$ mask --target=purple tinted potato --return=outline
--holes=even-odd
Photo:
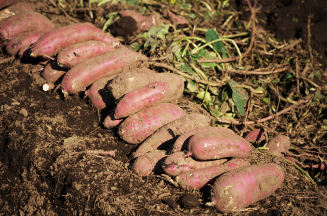
[[[132,170],[142,176],[147,176],[153,174],[161,174],[163,173],[162,164],[166,157],[167,157],[166,152],[167,151],[161,150],[155,150],[157,151],[148,152],[148,153],[137,158],[134,162],[132,168]]]
[[[273,139],[269,141],[266,147],[270,148],[269,149],[268,152],[275,154],[279,156],[283,156],[282,152],[285,152],[289,150],[290,146],[290,141],[289,137],[288,137],[284,135],[277,135],[277,136],[273,138]]]
[[[201,189],[205,185],[214,181],[216,177],[223,173],[236,169],[242,168],[250,165],[250,163],[242,159],[233,159],[223,164],[212,166],[183,173],[177,176],[176,177],[175,179],[184,190],[197,189],[197,190]]]
[[[153,134],[142,143],[136,151],[133,157],[137,157],[146,153],[147,152],[152,151],[156,149],[165,149],[174,142],[177,136],[181,134],[192,130],[209,126],[211,122],[211,118],[201,114],[193,113],[189,114],[167,124],[160,128]]]
[[[245,158],[250,156],[251,148],[250,144],[243,138],[235,134],[230,134],[222,132],[208,131],[193,135],[190,139],[188,145],[188,149],[187,156],[191,156],[197,159],[202,160],[220,159],[221,158],[232,157]]]
[[[190,157],[186,158],[186,156],[184,152],[175,152],[175,153],[168,155],[168,156],[164,161],[162,166],[165,173],[171,176],[176,176],[181,174],[182,173],[198,169],[206,168],[207,167],[214,166],[222,164],[228,160],[224,159],[219,160],[203,161],[196,161]]]
[[[215,205],[216,209],[223,213],[226,213],[244,208],[250,205],[271,195],[274,191],[280,187],[284,179],[284,174],[283,170],[279,165],[272,163],[267,164],[255,165],[248,166],[242,169],[232,171],[225,173],[216,180],[213,186],[212,193],[212,201]]]
[[[186,115],[185,111],[184,111],[178,106],[173,104],[167,103],[162,103],[150,108],[144,109],[137,113],[128,117],[119,127],[119,136],[125,141],[131,144],[138,144],[144,141],[148,137],[161,127],[166,124],[173,121]]]

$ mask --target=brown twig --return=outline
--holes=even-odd
[[[230,69],[226,70],[226,72],[231,73],[243,74],[248,75],[267,75],[277,73],[283,72],[289,69],[289,67],[282,67],[284,68],[280,68],[268,71],[250,71],[234,69]]]
[[[298,57],[297,55],[295,60],[296,72],[296,78],[297,88],[297,92],[300,93],[300,89],[299,78],[299,66]]]
[[[297,103],[290,106],[284,109],[279,112],[278,112],[274,115],[269,116],[265,118],[260,119],[256,121],[239,122],[238,120],[232,120],[216,117],[216,119],[220,122],[229,124],[240,125],[253,124],[267,121],[272,119],[289,111],[297,106],[301,104],[306,103],[311,99],[311,96],[310,96],[306,99],[304,99],[297,102]]]
[[[308,18],[308,22],[307,26],[308,30],[308,48],[310,56],[311,63],[313,63],[312,49],[311,48],[310,42],[311,36],[310,27],[311,19],[312,15],[309,15]]]
[[[113,151],[96,150],[95,150],[84,150],[86,151],[74,152],[69,155],[80,154],[87,154],[102,155],[109,155],[113,157],[115,157],[115,152]]]
[[[2,64],[12,61],[10,60],[14,60],[16,58],[13,56],[5,59],[0,60],[0,64]]]

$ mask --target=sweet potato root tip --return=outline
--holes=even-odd
[[[282,168],[278,165],[273,163],[268,164],[254,165],[248,166],[244,168],[232,171],[225,173],[216,180],[213,186],[212,193],[212,200],[215,205],[216,209],[223,213],[227,213],[233,211],[244,208],[254,203],[271,195],[276,189],[280,187],[284,179],[284,173]]]
[[[123,121],[125,120],[123,119],[117,119],[119,120],[114,119],[114,112],[111,113],[104,119],[103,126],[108,129],[111,129],[117,126]]]
[[[162,164],[164,160],[167,156],[166,155],[166,151],[162,150],[158,150],[156,151],[150,152],[137,158],[134,162],[132,166],[132,170],[142,176],[147,176],[153,173],[154,174],[162,174],[163,172],[162,168]]]

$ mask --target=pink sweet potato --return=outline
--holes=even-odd
[[[90,40],[90,41],[83,42],[71,45],[72,46],[67,47],[60,51],[57,57],[57,61],[58,65],[62,67],[71,68],[81,62],[85,60],[102,54],[108,52],[115,50],[119,46],[115,45],[106,43],[99,41]]]
[[[290,146],[290,141],[289,137],[288,137],[284,135],[278,135],[268,142],[267,147],[270,149],[266,150],[271,153],[275,154],[279,156],[283,156],[282,152],[285,152],[289,150]]]
[[[12,1],[12,5],[6,8],[1,10],[0,13],[0,21],[4,19],[17,14],[24,11],[33,11],[33,10],[30,4],[26,2],[19,2],[15,4],[14,5],[14,1]]]
[[[5,44],[10,40],[15,37],[25,32],[32,31],[30,30],[37,31],[49,31],[53,29],[53,25],[49,19],[41,14],[36,12],[26,11],[25,11],[9,17],[5,19],[0,22],[0,40]]]
[[[132,66],[137,66],[142,58],[145,58],[141,54],[134,52],[124,47],[121,47],[113,51],[109,52],[103,54],[84,61],[74,67],[67,72],[62,81],[61,86],[63,93],[68,94],[75,94],[82,91],[85,91],[86,87],[89,86],[99,79],[113,75],[117,74],[128,68]]]
[[[111,113],[105,118],[103,122],[103,126],[107,128],[107,129],[111,129],[119,125],[124,119],[117,119],[119,120],[114,119],[114,112]]]
[[[6,46],[6,52],[11,55],[15,55],[22,47],[28,46],[36,42],[46,31],[40,30],[42,31],[33,31],[27,32],[13,38]]]
[[[228,160],[224,159],[219,160],[203,161],[195,161],[194,159],[190,158],[191,157],[187,158],[184,152],[175,152],[167,157],[164,161],[162,166],[165,173],[171,176],[176,176],[181,174],[182,173],[212,166],[216,166],[222,164]]]
[[[106,86],[113,78],[117,76],[118,75],[114,75],[112,76],[106,77],[98,80],[94,83],[92,85],[86,92],[85,90],[85,95],[89,98],[90,102],[95,108],[99,109],[103,109],[107,107],[110,107],[115,105],[115,101],[108,89],[107,90]],[[155,72],[145,67],[143,68],[136,68],[132,70],[134,74],[139,73],[153,73]],[[123,73],[127,72],[130,70],[125,70],[127,71],[120,72]]]
[[[45,67],[44,68],[41,74],[44,79],[49,83],[56,83],[67,71],[67,69],[59,67],[57,64],[55,60],[49,60]]]
[[[252,131],[247,134],[244,138],[249,142],[253,143],[257,141],[257,142],[261,142],[261,141],[265,140],[265,136],[264,131],[263,129],[256,129]]]
[[[208,131],[212,131],[223,132],[227,134],[235,134],[233,131],[227,128],[221,127],[204,127],[206,128],[202,128],[189,131],[180,135],[174,143],[174,144],[172,147],[171,152],[174,152],[187,150],[187,146],[190,138],[195,134],[204,132]]]
[[[250,163],[244,160],[240,159],[233,159],[221,165],[212,166],[200,169],[194,170],[189,172],[185,172],[177,176],[176,177],[175,179],[184,190],[196,189],[198,190],[200,189],[207,184],[212,183],[215,179],[215,178],[223,173],[228,172],[232,170],[242,168],[250,165]]]
[[[0,0],[0,9],[2,9],[13,4],[17,3],[19,0]]]
[[[197,159],[202,160],[220,159],[221,158],[232,157],[245,158],[250,156],[251,148],[250,144],[242,137],[235,134],[229,134],[222,132],[208,131],[193,135],[190,139],[188,145],[188,149],[187,156],[191,156]]]
[[[143,109],[146,108],[153,106],[161,102],[166,96],[169,90],[169,86],[168,83],[162,82],[154,82],[128,93],[119,101],[116,107],[115,112],[115,119],[119,119],[130,116],[130,115],[134,114]]]
[[[166,152],[167,151],[161,150],[157,150],[148,153],[137,158],[134,162],[132,168],[132,170],[142,176],[147,176],[153,174],[161,174],[163,173],[162,164],[166,157],[167,157]]]
[[[252,204],[271,195],[274,191],[280,187],[284,179],[284,174],[283,170],[279,165],[272,163],[267,164],[255,165],[248,166],[242,169],[235,170],[225,173],[216,180],[213,186],[212,193],[212,201],[215,205],[216,209],[223,213],[225,213],[241,209],[247,207]]]
[[[174,142],[177,136],[185,132],[200,128],[208,127],[211,122],[211,118],[201,114],[192,113],[178,119],[172,122],[167,124],[160,128],[153,134],[142,143],[139,147],[134,154],[134,158],[156,149],[165,149]]]
[[[167,103],[162,103],[150,108],[144,109],[137,113],[128,117],[119,127],[119,134],[122,139],[127,142],[131,144],[138,144],[144,141],[148,137],[161,127],[166,124],[182,117],[186,115],[185,111],[184,111],[178,106],[173,104]]]
[[[124,73],[117,76],[107,87],[111,92],[111,93],[116,100],[118,100],[124,95],[136,89],[144,86],[150,83],[155,82],[167,82],[169,85],[169,91],[167,95],[170,95],[165,99],[169,101],[175,100],[182,96],[184,88],[184,84],[183,80],[179,75],[168,73],[141,74],[128,73]]]
[[[119,42],[111,36],[110,36],[105,33],[100,29],[90,23],[79,23],[55,29],[46,33],[36,42],[31,50],[31,57],[43,56],[47,57],[49,56],[53,56],[60,52],[61,50],[74,44],[86,41],[93,40],[100,41],[112,45],[113,45]]]
[[[133,10],[126,10],[119,12],[121,16],[122,17],[131,17],[136,21],[137,29],[138,32],[146,31],[150,30],[151,27],[160,23],[160,15],[155,13],[149,16],[144,16],[138,12]]]

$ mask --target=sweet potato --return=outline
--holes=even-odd
[[[195,161],[194,159],[190,158],[186,158],[186,156],[184,152],[175,152],[167,157],[164,161],[162,166],[165,173],[171,176],[176,176],[182,173],[198,169],[206,168],[207,167],[214,166],[222,164],[228,160],[224,159],[219,160],[203,161]]]
[[[98,41],[97,41],[92,40],[75,44],[74,44],[61,50],[57,56],[57,61],[58,65],[62,67],[71,68],[81,62],[89,58],[91,58],[102,54],[106,52],[109,52],[114,50],[119,47],[116,45],[105,43]]]
[[[190,138],[195,134],[204,132],[209,131],[226,132],[224,133],[231,134],[235,134],[232,130],[222,127],[204,127],[206,128],[202,128],[189,131],[180,135],[174,143],[170,151],[173,152],[182,151],[187,150],[187,146]]]
[[[193,135],[190,139],[188,144],[188,148],[187,157],[191,156],[197,159],[202,160],[220,159],[221,158],[232,157],[245,158],[250,156],[251,148],[250,144],[242,137],[235,134],[229,134],[222,132],[208,131]]]
[[[2,9],[13,4],[17,3],[19,0],[0,0],[0,9]]]
[[[256,129],[250,132],[244,137],[247,141],[252,143],[256,142],[256,141],[260,143],[261,141],[265,140],[265,136],[264,131],[263,129]]]
[[[36,12],[26,11],[20,13],[16,15],[11,16],[5,19],[0,22],[0,40],[5,44],[10,40],[15,37],[25,32],[32,31],[30,30],[37,31],[49,31],[53,29],[53,25],[49,19],[41,14]]]
[[[100,29],[90,23],[79,23],[55,29],[44,34],[34,45],[31,50],[30,56],[32,57],[43,56],[47,57],[49,56],[53,56],[60,52],[61,50],[74,44],[86,41],[93,40],[100,41],[106,43],[110,45],[118,44],[117,40],[111,36],[110,36],[105,33]]]
[[[275,154],[279,156],[283,156],[282,152],[285,152],[289,150],[290,146],[290,141],[289,137],[288,137],[284,135],[277,135],[277,136],[273,138],[273,139],[269,141],[266,147],[270,148],[267,151],[271,153]]]
[[[137,113],[128,117],[119,127],[119,134],[122,139],[127,142],[131,144],[138,144],[142,142],[159,128],[166,124],[173,121],[186,115],[185,111],[184,111],[178,106],[173,104],[167,103],[162,103],[150,108],[144,109]]]
[[[58,66],[57,62],[54,60],[49,60],[45,67],[44,68],[41,74],[44,79],[49,83],[56,83],[68,70],[69,69],[63,68]]]
[[[141,110],[155,105],[161,102],[166,96],[169,90],[169,86],[168,83],[162,82],[154,82],[128,93],[119,101],[116,107],[114,115],[115,119],[120,119],[131,115],[136,113]]]
[[[223,213],[229,212],[244,208],[254,203],[271,195],[275,190],[279,188],[282,183],[284,179],[284,174],[283,170],[279,165],[272,163],[267,164],[255,165],[248,166],[242,169],[232,171],[225,173],[215,181],[212,191],[212,200],[217,210]]]
[[[167,151],[161,150],[157,150],[148,153],[137,158],[134,162],[132,166],[132,170],[142,176],[147,176],[153,174],[161,174],[163,173],[162,164],[166,157],[167,157],[166,152]]]
[[[202,188],[204,186],[209,183],[213,183],[213,182],[217,176],[221,175],[223,173],[236,169],[242,168],[250,165],[250,163],[242,159],[233,159],[221,165],[212,166],[200,169],[194,170],[189,172],[185,172],[177,176],[176,177],[175,179],[184,190],[196,189],[198,190]]]
[[[109,52],[103,54],[84,61],[74,67],[67,72],[62,81],[61,86],[63,93],[68,94],[75,94],[85,90],[87,86],[89,86],[99,79],[113,75],[117,74],[130,67],[140,64],[140,59],[145,58],[140,54],[132,51],[124,47],[121,47],[113,51]]]
[[[118,75],[114,75],[112,76],[106,77],[98,80],[94,83],[92,85],[86,92],[85,90],[85,95],[89,97],[90,102],[95,108],[99,109],[103,109],[107,107],[110,107],[115,105],[115,101],[108,89],[107,90],[106,86],[113,78],[117,76]],[[133,73],[153,73],[155,72],[145,67],[143,68],[138,68],[132,69]],[[130,70],[127,70],[120,73],[128,72]]]
[[[185,132],[200,128],[208,127],[211,122],[211,118],[201,114],[193,113],[187,115],[168,124],[164,126],[159,129],[142,143],[139,147],[134,154],[134,158],[156,149],[165,149],[174,142],[177,136]]]
[[[152,26],[157,25],[160,23],[160,15],[155,13],[149,16],[144,16],[138,12],[133,10],[126,10],[119,12],[121,16],[122,17],[127,17],[127,16],[131,17],[136,21],[138,29],[138,31],[149,31]]]
[[[30,4],[26,2],[18,2],[15,4],[14,5],[14,1],[13,1],[12,5],[6,8],[1,10],[0,13],[0,21],[4,19],[17,14],[24,11],[33,11],[33,10]]]
[[[107,129],[111,129],[119,125],[124,119],[117,119],[119,120],[114,119],[114,112],[112,112],[104,119],[103,124],[103,126],[107,128]]]
[[[36,42],[46,31],[40,30],[42,31],[33,31],[27,32],[13,38],[6,46],[6,52],[11,55],[15,55],[22,47],[28,46]]]

